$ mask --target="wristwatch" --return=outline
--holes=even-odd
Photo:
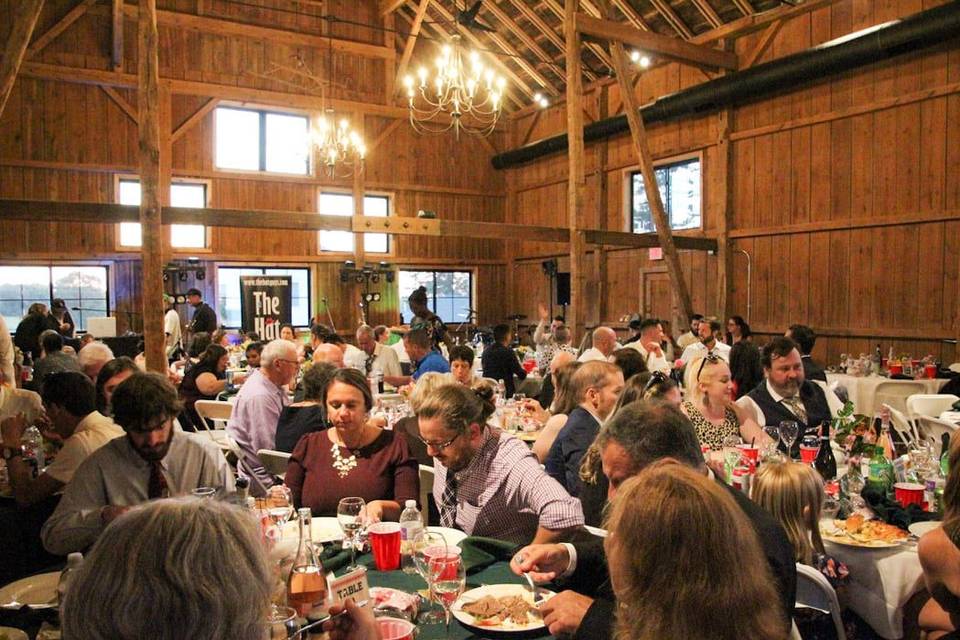
[[[22,451],[20,447],[16,447],[12,448],[8,447],[3,447],[2,452],[2,457],[4,461],[8,461],[15,457],[22,456]]]

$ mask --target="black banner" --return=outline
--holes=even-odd
[[[245,331],[255,331],[263,341],[267,341],[280,338],[280,327],[286,323],[291,323],[292,305],[292,292],[291,275],[261,276],[240,276],[242,326]]]

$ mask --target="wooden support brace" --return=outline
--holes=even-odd
[[[117,90],[108,86],[100,86],[101,90],[136,124],[138,121],[138,110],[128,103]]]
[[[759,59],[768,48],[783,25],[783,21],[778,21],[770,24],[761,36],[760,40],[755,47],[746,57],[743,62],[742,67],[744,69],[752,67]]]
[[[171,142],[175,142],[185,134],[190,129],[197,124],[219,104],[219,100],[214,98],[210,98],[199,108],[182,123],[173,130],[171,137]]]
[[[62,18],[34,41],[29,50],[29,55],[34,56],[54,40],[75,22],[86,13],[89,8],[97,1],[95,0],[83,0],[75,6]]]
[[[0,62],[0,115],[2,115],[6,103],[12,90],[41,10],[43,5],[43,0],[25,0],[19,4],[19,10],[14,13],[14,21],[5,45],[3,58]]]

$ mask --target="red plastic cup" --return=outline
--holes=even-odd
[[[524,360],[522,364],[523,369],[527,374],[531,374],[537,367],[536,360]]]
[[[380,571],[389,571],[398,569],[400,564],[401,530],[399,523],[393,522],[381,522],[371,525],[368,529],[368,536],[370,540],[376,568]]]
[[[815,447],[808,447],[801,445],[800,450],[801,462],[805,464],[813,464],[816,458],[817,454],[819,450],[819,446]]]
[[[925,367],[925,378],[932,379],[936,378],[937,372],[937,366],[934,364],[926,364]]]
[[[760,447],[748,444],[740,444],[736,446],[740,451],[742,457],[746,457],[755,466],[759,459],[759,455]]]
[[[892,377],[892,375],[903,375],[903,368],[902,364],[891,364],[889,367],[889,373]]]
[[[896,500],[904,507],[906,507],[911,504],[916,504],[922,506],[924,495],[924,485],[913,483],[896,483],[894,486]]]
[[[377,618],[377,623],[381,640],[414,640],[415,625],[407,620],[397,618],[385,617]]]

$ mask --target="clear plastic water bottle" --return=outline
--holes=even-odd
[[[23,445],[24,454],[24,458],[33,468],[33,476],[36,478],[45,466],[45,459],[42,435],[37,427],[31,426],[25,430],[21,441]]]
[[[422,516],[414,500],[406,500],[405,507],[401,514],[399,521],[401,529],[401,567],[405,573],[414,575],[418,573],[414,557],[414,541],[423,528]]]
[[[78,552],[68,554],[66,566],[61,573],[59,578],[57,587],[58,607],[62,607],[65,596],[69,588],[69,583],[73,575],[83,562],[83,554]]]

